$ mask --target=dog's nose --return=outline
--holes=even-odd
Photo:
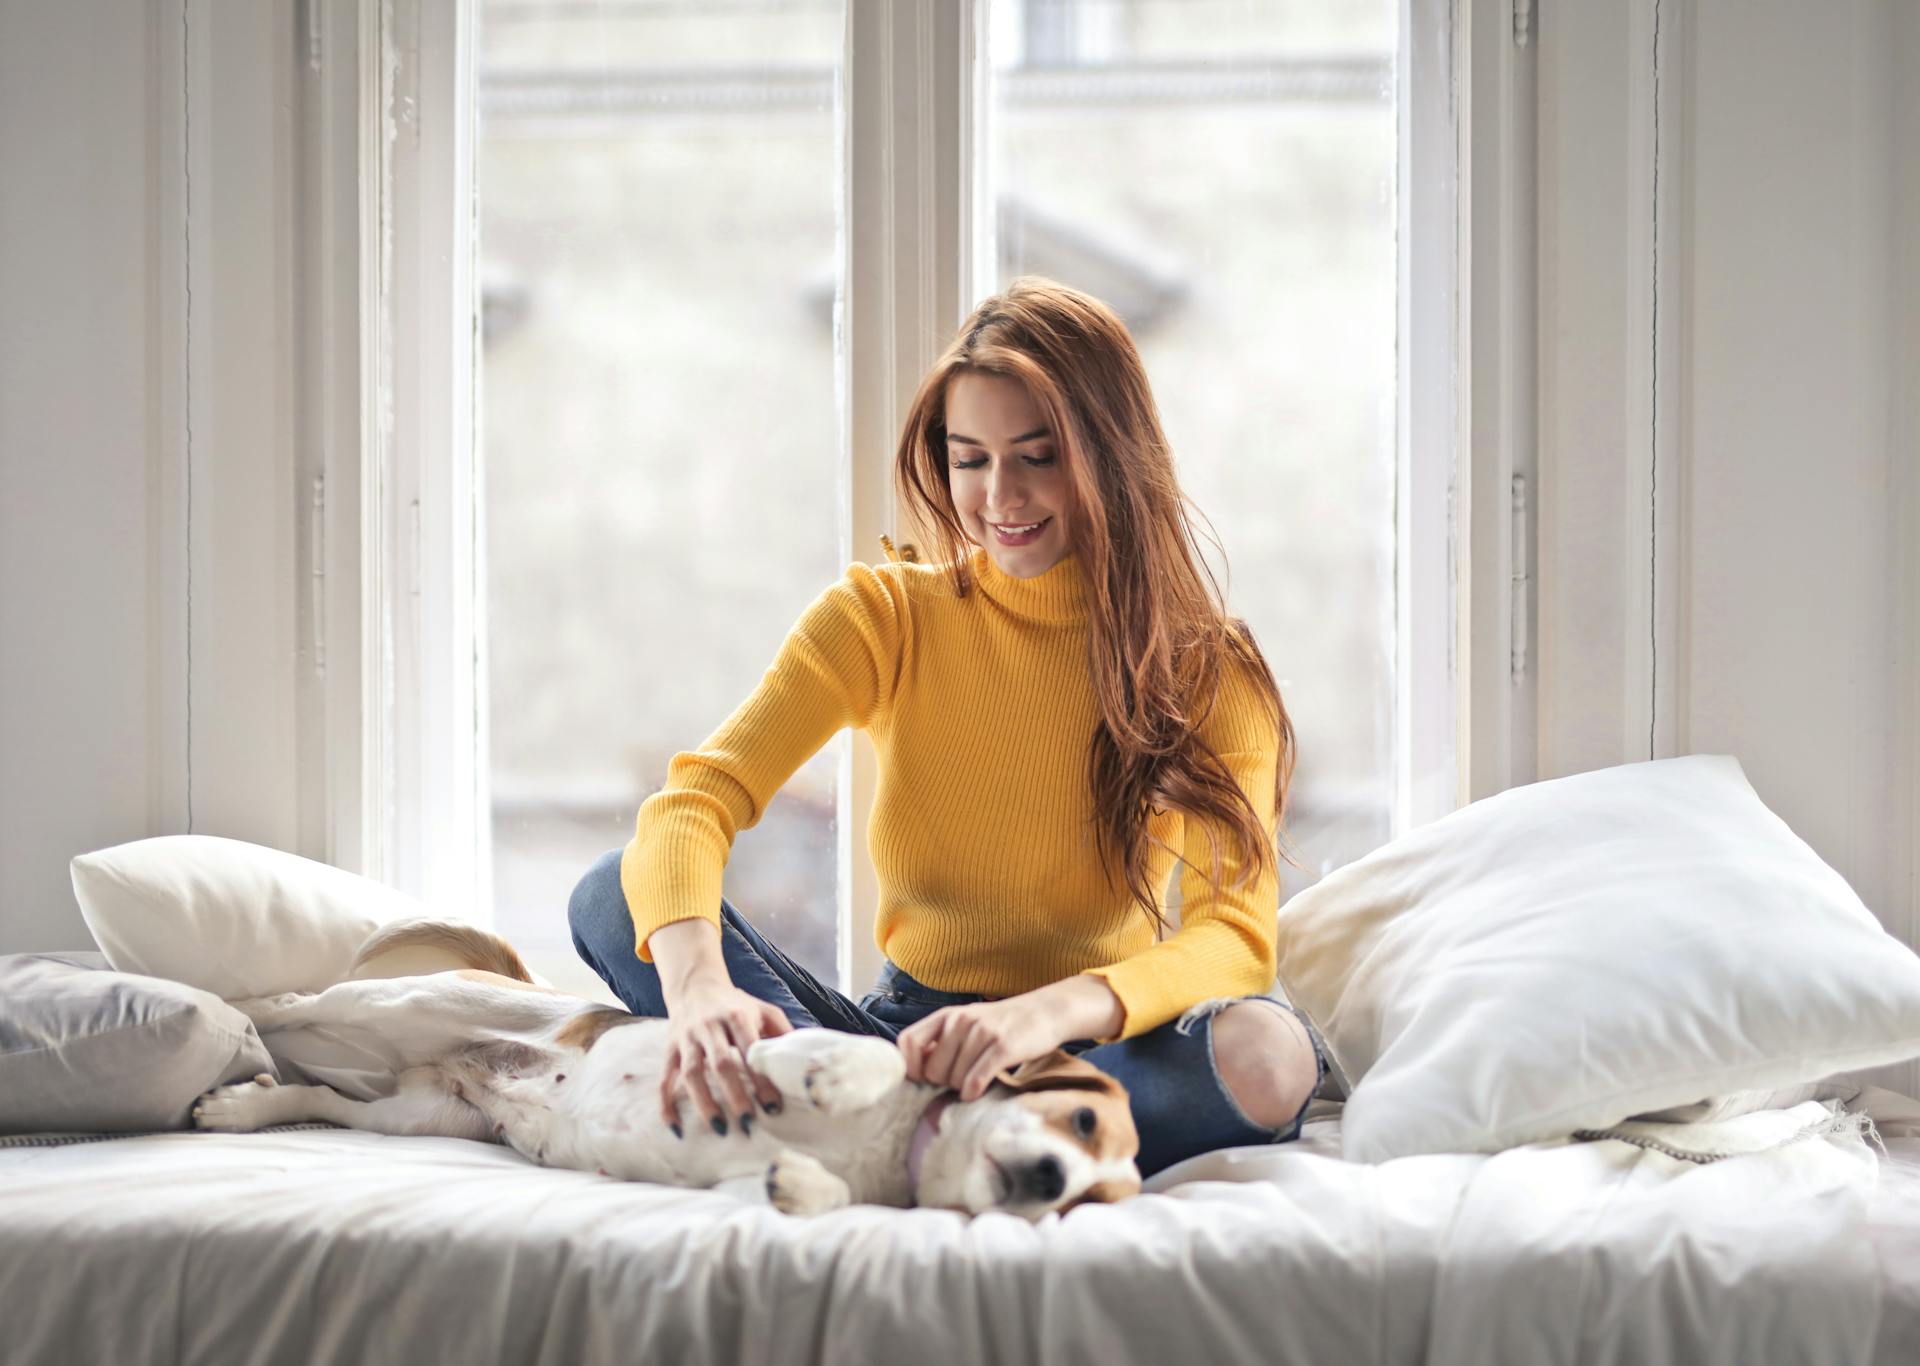
[[[1065,1174],[1057,1158],[1049,1155],[1041,1158],[1025,1170],[1024,1183],[1037,1200],[1050,1201],[1059,1197],[1065,1187]]]

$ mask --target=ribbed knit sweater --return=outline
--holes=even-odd
[[[1151,1031],[1203,1000],[1267,991],[1274,979],[1279,879],[1269,870],[1235,890],[1214,890],[1207,835],[1179,811],[1155,812],[1147,829],[1168,848],[1149,846],[1150,887],[1166,889],[1178,849],[1183,854],[1180,929],[1161,939],[1116,872],[1110,887],[1096,852],[1087,754],[1099,715],[1087,658],[1086,580],[1075,554],[1032,579],[1010,576],[979,546],[970,553],[975,589],[959,597],[942,567],[908,562],[855,563],[803,611],[756,690],[696,749],[672,757],[665,787],[643,801],[620,867],[642,962],[652,930],[689,917],[718,921],[724,869],[737,831],[754,827],[783,783],[843,727],[867,730],[879,761],[868,843],[880,890],[873,938],[881,952],[917,980],[939,990],[1002,996],[1023,993],[1084,972],[1106,979],[1124,1008],[1119,1040]],[[1200,734],[1218,751],[1272,834],[1278,741],[1274,721],[1243,671],[1231,668]],[[1242,870],[1237,841],[1221,836],[1222,885],[1229,887]]]

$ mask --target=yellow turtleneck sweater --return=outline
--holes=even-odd
[[[673,756],[664,788],[643,801],[620,867],[641,961],[652,962],[646,937],[665,924],[697,916],[718,922],[723,872],[737,831],[755,826],[782,784],[843,727],[867,729],[879,759],[869,846],[880,889],[874,940],[885,956],[930,988],[1010,996],[1086,972],[1106,979],[1125,1010],[1119,1040],[1152,1030],[1202,1000],[1267,991],[1274,979],[1279,880],[1269,871],[1236,890],[1216,892],[1209,881],[1210,842],[1176,810],[1153,817],[1148,830],[1169,848],[1150,847],[1150,886],[1165,889],[1179,849],[1183,855],[1181,929],[1158,942],[1152,921],[1104,878],[1095,850],[1086,763],[1098,712],[1087,662],[1086,583],[1075,554],[1029,580],[1007,575],[983,547],[972,549],[973,593],[958,598],[942,567],[912,563],[854,564],[805,609],[756,689],[698,749]],[[1233,669],[1201,733],[1228,765],[1272,833],[1278,734],[1249,679]],[[1223,885],[1241,873],[1237,842],[1222,836]]]

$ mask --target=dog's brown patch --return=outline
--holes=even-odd
[[[564,996],[568,994],[555,988],[543,986],[535,983],[516,980],[488,971],[477,969],[457,969],[451,975],[492,986],[530,992],[536,992]]]
[[[636,1022],[644,1018],[614,1007],[596,1006],[571,1018],[555,1035],[555,1043],[562,1046],[573,1046],[587,1052],[609,1030],[622,1025]]]
[[[498,934],[458,922],[414,918],[392,922],[376,931],[361,945],[347,973],[349,979],[419,973],[460,968],[479,969],[525,984],[533,984],[533,977],[514,947]],[[396,972],[383,972],[374,960],[391,954]]]
[[[1013,1090],[1021,1103],[1038,1112],[1045,1123],[1088,1151],[1097,1162],[1132,1162],[1138,1155],[1139,1141],[1127,1094],[1119,1082],[1084,1060],[1057,1049],[997,1075],[995,1081]],[[1133,1193],[1113,1183],[1101,1183],[1081,1199],[1111,1200]],[[1090,1133],[1083,1133],[1075,1115],[1082,1109],[1092,1110],[1094,1119]]]
[[[1061,1213],[1084,1204],[1097,1203],[1115,1203],[1139,1194],[1141,1189],[1141,1183],[1137,1176],[1129,1180],[1104,1180],[1095,1182],[1084,1192],[1062,1208]]]

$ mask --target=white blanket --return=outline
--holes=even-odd
[[[554,1362],[989,1362],[1331,1361],[1368,1363],[1874,1361],[1887,1275],[1865,1226],[1874,1196],[1875,1155],[1860,1134],[1812,1135],[1777,1151],[1692,1163],[1616,1140],[1543,1144],[1496,1155],[1419,1156],[1370,1166],[1340,1160],[1337,1123],[1318,1121],[1300,1143],[1206,1154],[1157,1177],[1154,1194],[1029,1225],[1013,1218],[859,1207],[798,1221],[726,1198],[537,1167],[497,1145],[309,1128],[251,1135],[171,1134],[62,1146],[0,1148],[0,1356],[10,1363],[547,1361]],[[1827,1108],[1816,1102],[1683,1134],[1695,1144],[1765,1146]],[[1920,1133],[1920,1104],[1869,1090],[1854,1103],[1889,1133]],[[1908,1271],[1900,1302],[1903,1332],[1920,1323],[1920,1278]]]
[[[1457,1366],[1499,1362],[1707,1366],[1768,1361],[1872,1362],[1879,1332],[1884,1278],[1868,1229],[1883,1137],[1920,1137],[1920,1101],[1840,1077],[1808,1089],[1825,1098],[1710,1123],[1627,1121],[1605,1132],[1615,1137],[1532,1144],[1490,1156],[1401,1159],[1361,1170],[1405,1175],[1411,1164],[1428,1164],[1435,1187],[1449,1185],[1451,1218],[1432,1246],[1434,1276],[1424,1355],[1388,1340],[1374,1359]],[[1174,1194],[1197,1195],[1209,1179],[1297,1186],[1307,1174],[1283,1146],[1208,1153],[1159,1175],[1148,1188]],[[1340,1152],[1332,1136],[1316,1141],[1330,1157]]]
[[[1878,1168],[1875,1155],[1850,1127],[1819,1134],[1835,1118],[1821,1102],[1809,1101],[1788,1111],[1762,1111],[1718,1124],[1620,1126],[1624,1131],[1668,1130],[1659,1138],[1679,1150],[1754,1152],[1701,1165],[1618,1140],[1510,1150],[1490,1158],[1475,1175],[1456,1214],[1440,1264],[1430,1362],[1619,1362],[1645,1366],[1740,1366],[1765,1360],[1868,1364],[1875,1341],[1880,1301],[1879,1268],[1865,1231]]]

